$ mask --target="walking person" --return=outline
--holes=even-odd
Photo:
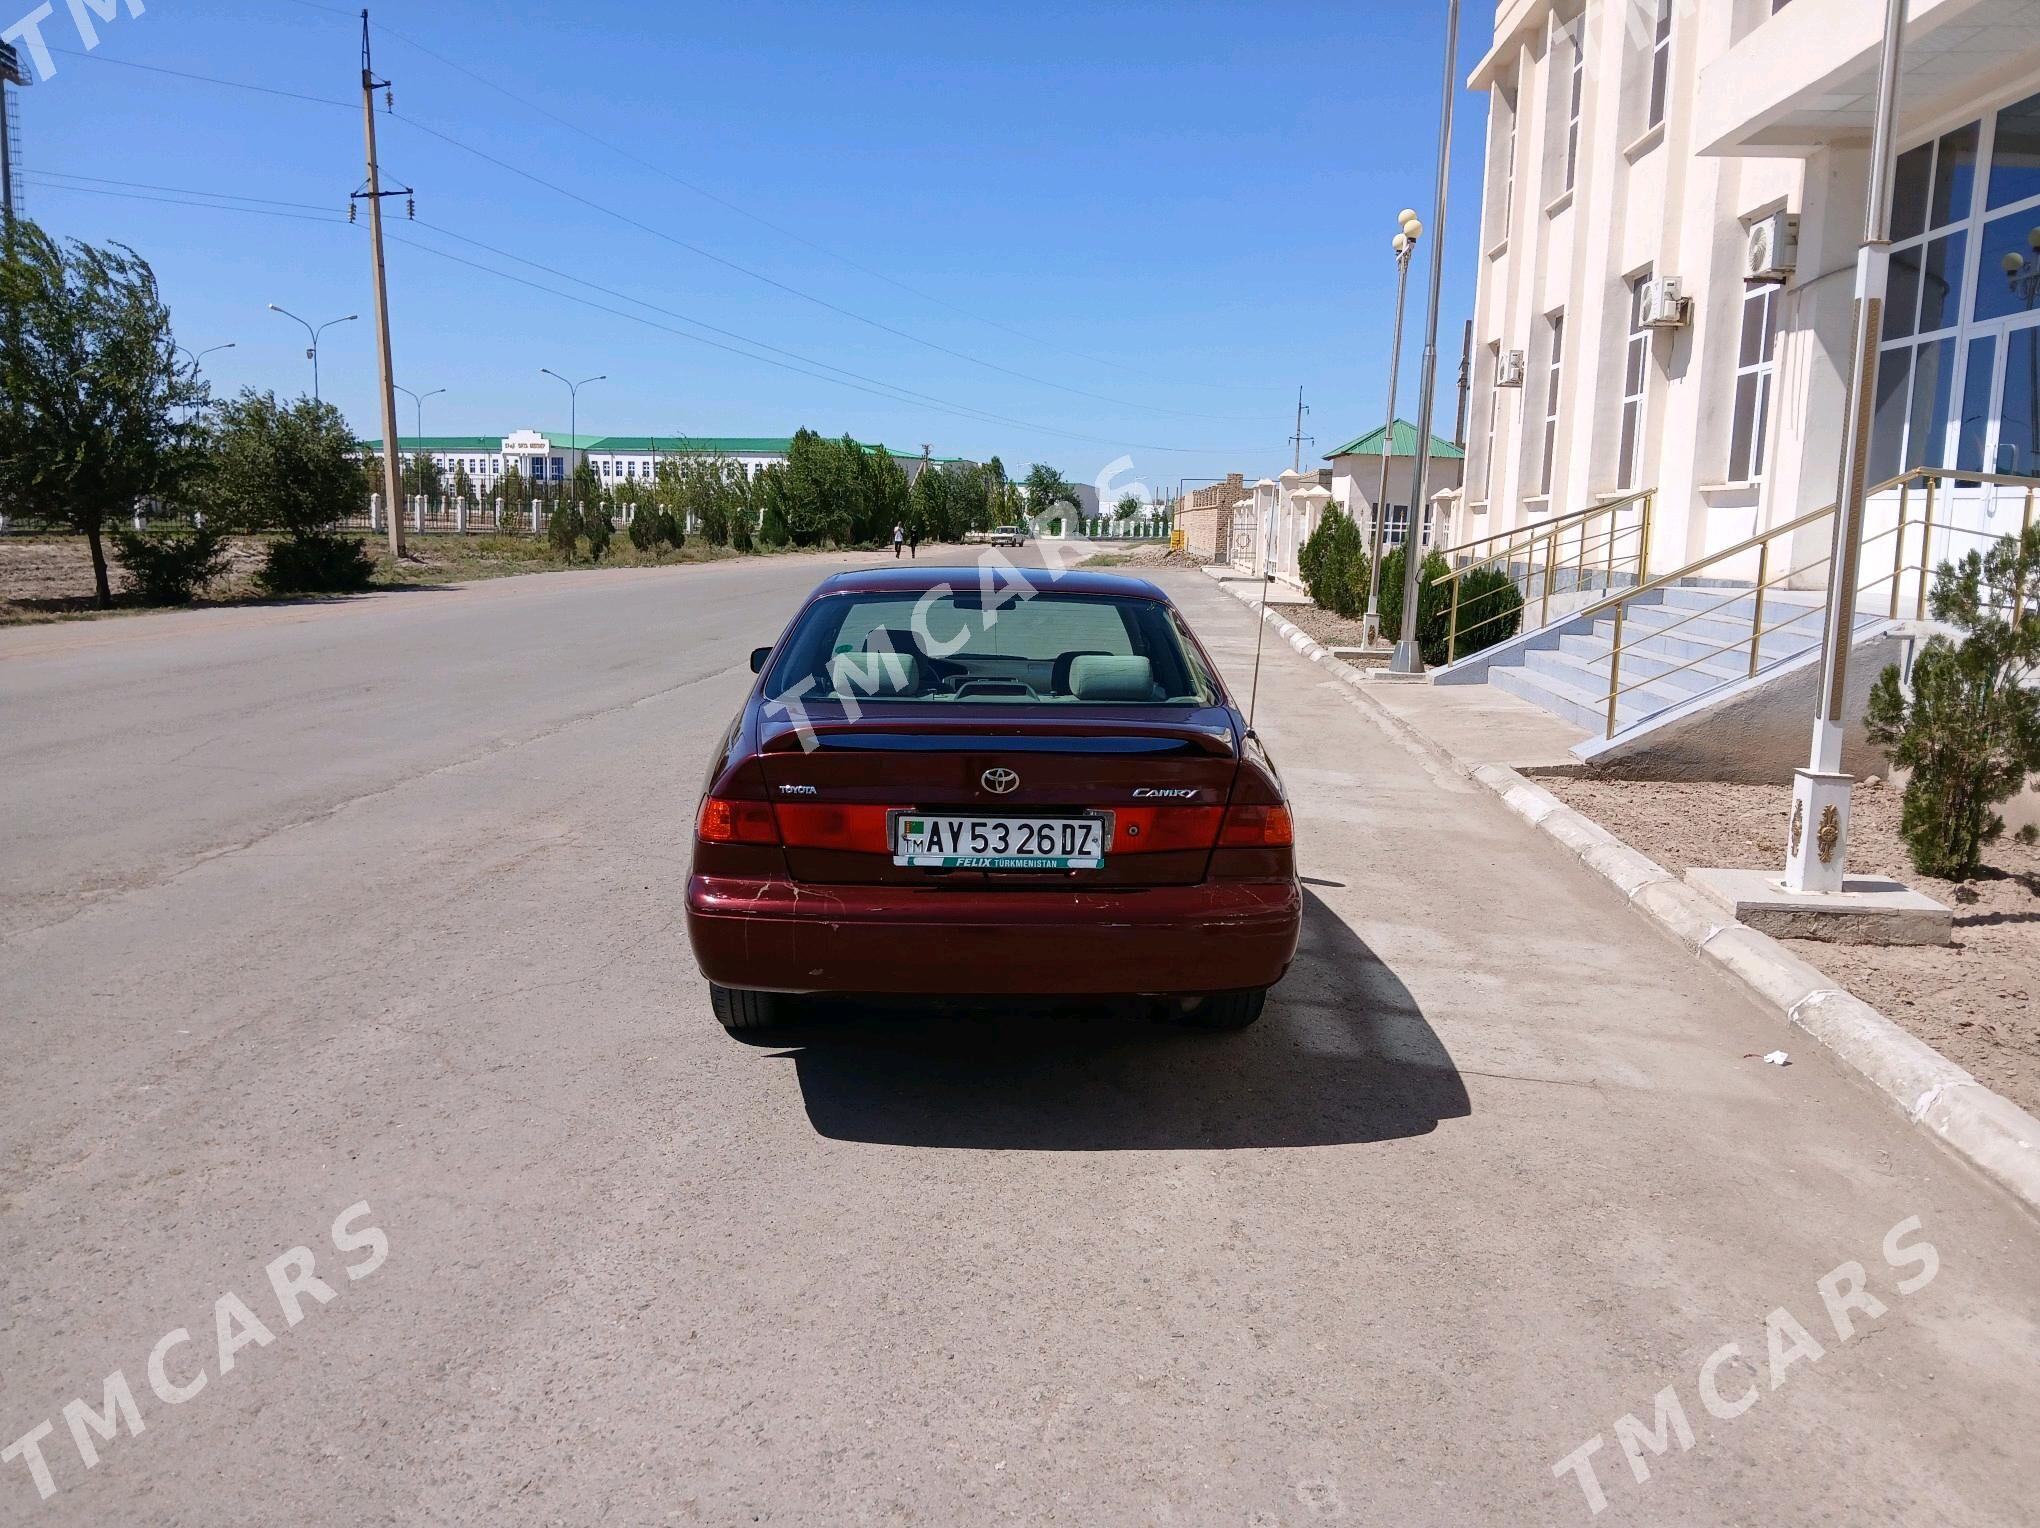
[[[921,538],[921,531],[918,521],[915,526],[908,530],[908,541],[911,559],[918,560],[918,545]]]
[[[896,560],[900,559],[902,546],[905,539],[905,531],[903,525],[896,523],[892,535],[892,542]]]

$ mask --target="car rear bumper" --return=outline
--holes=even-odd
[[[1271,986],[1283,976],[1296,950],[1301,914],[1300,888],[1293,880],[1221,882],[1109,892],[1020,891],[967,894],[915,887],[841,886],[695,875],[688,883],[686,913],[690,943],[705,977],[717,985],[741,989],[845,994],[1096,995],[1194,993]]]

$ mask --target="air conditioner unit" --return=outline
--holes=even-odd
[[[1526,365],[1525,352],[1519,349],[1500,352],[1497,357],[1494,385],[1499,388],[1520,388],[1524,385]]]
[[[1797,262],[1800,218],[1781,211],[1759,220],[1747,229],[1745,280],[1750,283],[1783,283],[1793,274]]]
[[[1660,278],[1646,282],[1640,295],[1641,323],[1651,329],[1676,329],[1686,326],[1690,316],[1690,302],[1681,293],[1680,283],[1674,278]]]

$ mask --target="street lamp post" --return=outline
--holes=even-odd
[[[1370,534],[1370,583],[1362,640],[1370,646],[1379,641],[1381,561],[1383,546],[1383,529],[1389,492],[1393,428],[1395,422],[1407,279],[1414,250],[1424,228],[1414,211],[1407,208],[1398,215],[1399,231],[1391,241],[1397,260],[1398,279],[1393,338],[1387,397],[1387,421],[1384,432],[1379,488]]]
[[[184,345],[174,345],[172,350],[189,358],[194,379],[198,376],[200,364],[205,356],[221,351],[237,348],[235,342],[228,342],[196,351]],[[197,404],[193,402],[191,419],[196,420]]]
[[[315,402],[320,399],[318,360],[318,345],[320,337],[326,329],[341,323],[358,320],[359,314],[350,314],[315,327],[301,317],[271,302],[267,308],[300,323],[307,330],[310,342],[306,354],[312,365]]]
[[[422,439],[424,432],[422,426],[422,404],[426,399],[443,394],[447,390],[443,388],[436,389],[420,394],[400,385],[392,384],[396,391],[403,393],[414,402],[417,435]]]
[[[1422,548],[1422,528],[1429,474],[1429,449],[1436,383],[1437,339],[1442,291],[1444,241],[1454,108],[1457,85],[1457,44],[1460,0],[1447,0],[1446,42],[1430,268],[1426,336],[1421,375],[1409,524],[1405,535],[1404,599],[1400,636],[1388,667],[1391,673],[1410,675],[1423,674],[1424,664],[1416,639]]]
[[[173,348],[190,358],[195,373],[206,355],[238,347],[235,342],[227,342],[222,344],[209,347],[194,352],[189,346],[177,345]]]
[[[1880,336],[1890,273],[1890,227],[1894,170],[1893,145],[1906,0],[1887,0],[1883,49],[1867,179],[1865,233],[1857,261],[1852,366],[1831,552],[1820,683],[1808,767],[1796,772],[1784,884],[1793,893],[1835,893],[1845,889],[1851,779],[1841,769],[1847,679],[1868,488],[1868,459],[1877,387]]]
[[[541,368],[541,372],[563,382],[570,389],[570,452],[578,453],[577,401],[579,387],[597,381],[606,380],[606,375],[593,376],[576,382],[548,368]]]

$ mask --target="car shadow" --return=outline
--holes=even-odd
[[[826,1138],[879,1144],[1021,1150],[1153,1150],[1323,1146],[1418,1137],[1471,1112],[1467,1092],[1454,1063],[1405,985],[1321,898],[1307,892],[1300,952],[1259,1023],[1241,1033],[1202,1033],[1154,1023],[1133,1005],[1011,1001],[829,1004],[770,1035],[780,1057],[794,1063],[810,1122]]]

